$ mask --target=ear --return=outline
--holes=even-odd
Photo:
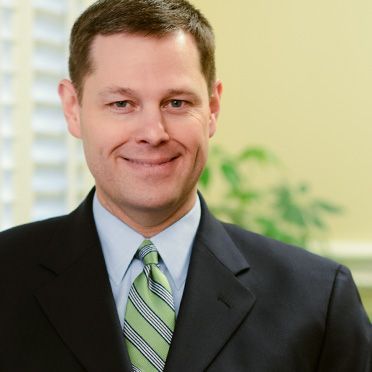
[[[80,115],[80,105],[77,93],[71,81],[64,79],[59,84],[58,88],[58,92],[60,97],[65,118],[68,124],[68,130],[73,136],[77,138],[81,138]]]
[[[209,102],[210,112],[209,133],[209,137],[213,136],[216,130],[217,120],[220,110],[220,102],[223,89],[222,82],[218,79],[214,84],[210,98]]]

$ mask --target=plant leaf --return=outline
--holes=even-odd
[[[298,191],[301,193],[306,193],[310,191],[310,186],[306,183],[301,183],[298,188]]]
[[[211,170],[209,166],[206,166],[203,171],[199,179],[199,182],[202,188],[206,189],[209,187],[211,179]]]
[[[277,163],[278,161],[277,157],[272,153],[265,149],[260,147],[247,147],[239,156],[238,161],[251,160],[257,160],[258,162],[265,163]]]
[[[313,224],[313,225],[322,230],[324,230],[326,229],[326,225],[320,217],[315,215],[312,215],[311,217],[311,221]]]
[[[342,212],[342,208],[341,207],[322,200],[317,200],[313,203],[313,207],[320,209],[329,213],[338,214]]]
[[[221,164],[221,170],[224,177],[234,189],[239,187],[240,181],[240,177],[236,169],[232,163],[226,161]]]

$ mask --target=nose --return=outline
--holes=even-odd
[[[169,136],[166,125],[165,120],[159,107],[149,108],[143,109],[140,115],[138,125],[136,129],[135,135],[135,139],[137,143],[146,143],[155,146],[159,145],[169,140]]]

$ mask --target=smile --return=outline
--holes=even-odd
[[[150,168],[168,165],[168,164],[172,162],[179,157],[177,156],[170,158],[149,159],[142,159],[122,158],[133,165],[143,167]]]

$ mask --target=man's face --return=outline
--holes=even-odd
[[[153,213],[163,215],[171,214],[182,208],[189,209],[195,200],[196,184],[206,162],[209,138],[214,134],[221,90],[221,84],[216,82],[211,98],[208,93],[207,84],[201,71],[198,51],[192,36],[180,31],[161,38],[149,37],[127,34],[117,34],[110,36],[97,36],[92,45],[91,57],[93,72],[86,77],[81,104],[73,96],[73,88],[65,89],[59,87],[70,132],[75,136],[82,139],[87,163],[95,179],[97,193],[100,200],[109,210],[124,220]]]

